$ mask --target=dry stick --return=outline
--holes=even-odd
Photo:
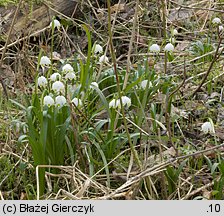
[[[50,2],[48,1],[44,1],[44,5],[54,12],[58,14],[66,19],[70,21],[76,25],[80,27],[81,27],[81,24],[80,24],[75,21],[78,21],[83,24],[84,24],[90,29],[99,37],[101,38],[102,41],[103,39],[100,34],[95,31],[92,27],[92,26],[87,23],[85,23],[85,22],[78,19],[73,18],[69,17],[62,13],[58,11],[52,7],[48,4]]]
[[[78,132],[75,126],[79,124],[78,123],[77,117],[74,111],[72,102],[71,101],[69,97],[70,104],[69,102],[69,104],[71,111],[71,120],[74,136],[75,142],[77,149],[77,151],[80,157],[81,162],[84,168],[85,166],[85,161],[83,155],[82,156],[81,146],[78,139]],[[76,109],[77,109],[77,106],[74,105]]]
[[[172,141],[171,136],[170,118],[169,113],[169,103],[172,97],[175,93],[179,91],[180,88],[184,85],[186,78],[186,68],[185,57],[184,60],[184,75],[182,83],[174,90],[167,96],[166,103],[166,109],[165,116],[167,128],[168,133],[168,137],[171,144],[175,150],[177,154],[177,148],[176,150],[175,146]]]
[[[200,31],[204,31],[203,30],[206,24],[209,17],[209,11],[207,11],[206,17],[202,26],[200,30]],[[210,9],[212,5],[212,3],[213,2],[209,1],[209,7],[208,8]]]
[[[115,26],[116,21],[115,23],[117,17],[118,9],[120,6],[121,0],[119,0],[117,9],[115,15],[114,21],[112,26],[111,31],[113,33]],[[114,125],[114,129],[115,131],[118,121],[118,113],[115,118]],[[109,44],[110,40],[110,37],[108,40],[106,49],[108,49]],[[99,74],[99,76],[102,69],[102,63],[100,66]],[[126,79],[125,77],[124,82],[125,84],[125,79]],[[126,75],[124,76],[126,77]],[[106,51],[105,52],[106,54]],[[123,88],[124,90],[124,87]]]
[[[219,39],[219,42],[215,53],[212,61],[203,79],[202,80],[202,81],[198,87],[193,93],[192,96],[196,96],[194,95],[200,90],[207,78],[209,74],[210,73],[213,66],[216,61],[219,57],[221,55],[218,55],[219,49],[221,45],[222,41],[223,38],[221,36]],[[223,49],[222,47],[221,54]]]
[[[201,191],[202,191],[214,185],[214,181],[212,181],[212,182],[205,185],[199,188],[198,188],[185,196],[180,200],[186,200],[193,196]]]
[[[50,26],[46,27],[40,30],[36,31],[33,33],[27,36],[21,37],[23,38],[18,39],[15,41],[7,45],[7,48],[11,47],[22,41],[23,41],[28,38],[39,34],[45,31],[49,28],[49,27]],[[5,48],[6,47],[2,47],[1,49],[0,47],[0,51],[4,50]]]
[[[82,58],[86,59],[85,55],[84,55],[80,49],[71,39],[68,35],[66,31],[62,25],[63,34],[64,33],[66,38],[68,39],[71,44],[77,51],[82,57]]]
[[[121,98],[121,90],[120,85],[117,68],[116,58],[114,49],[113,45],[113,41],[111,27],[111,17],[110,4],[110,0],[107,0],[108,12],[108,26],[109,42],[112,59],[114,70],[115,75],[117,83],[118,92],[121,106],[121,110],[124,124],[125,130],[126,131],[129,145],[130,145],[131,151],[140,169],[142,166],[142,165],[135,148],[132,142],[128,129],[127,122],[125,116],[124,109]]]
[[[7,46],[9,42],[13,27],[17,16],[18,12],[23,0],[20,0],[17,7],[15,12],[14,15],[10,28],[8,34],[7,38],[2,54],[0,61],[0,69],[3,63],[3,61],[7,48]],[[1,78],[1,73],[0,76],[0,81],[3,88],[5,94],[8,100],[8,95],[7,90],[2,77]]]
[[[162,195],[163,199],[167,199],[168,195],[167,194],[167,190],[166,183],[165,174],[163,173],[161,173],[161,187]],[[162,149],[162,142],[160,128],[158,128],[158,132],[159,144],[159,152],[161,164],[164,161]]]
[[[215,12],[224,13],[224,10],[213,9],[209,8],[196,7],[184,5],[180,4],[175,1],[170,0],[170,2],[179,6],[180,6],[180,10],[181,8],[185,8],[191,10],[195,9],[198,10],[212,11]]]
[[[108,195],[101,198],[102,199],[108,199],[112,197],[116,194],[119,193],[134,183],[135,183],[145,177],[150,176],[154,174],[156,174],[164,170],[164,168],[165,168],[171,164],[177,162],[177,161],[185,159],[199,155],[201,155],[204,153],[214,151],[220,148],[224,147],[224,142],[223,144],[207,149],[203,150],[190,154],[182,156],[177,157],[166,161],[166,162],[159,164],[145,170],[139,174],[134,177],[130,179],[125,183],[115,190],[115,191]]]
[[[165,0],[161,0],[162,12],[162,20],[163,28],[164,38],[166,41],[167,33],[167,31],[166,33],[167,29],[167,18],[166,20],[167,16],[167,1]]]
[[[15,164],[11,170],[9,172],[3,179],[0,183],[0,189],[2,185],[5,181],[7,179],[17,166],[23,159],[24,158],[22,158],[25,153],[26,150],[28,146],[28,144],[27,144],[24,149],[19,159]]]
[[[132,32],[130,41],[129,46],[127,58],[127,65],[126,72],[123,85],[123,91],[126,87],[128,82],[129,72],[130,74],[131,62],[131,55],[133,47],[133,42],[135,37],[137,21],[138,17],[138,10],[139,4],[139,0],[137,0],[136,3],[134,18]],[[130,172],[133,164],[133,157],[132,157],[131,156],[129,166],[127,174],[127,179],[128,177]],[[118,115],[120,115],[117,113],[115,122],[117,123],[118,119]],[[116,125],[115,126],[116,128]],[[132,155],[133,156],[133,153]]]
[[[128,80],[128,78],[131,66],[131,59],[130,59],[133,46],[133,42],[135,37],[135,32],[137,23],[138,15],[139,0],[136,1],[136,6],[135,11],[133,25],[132,32],[130,41],[129,46],[127,58],[127,67],[124,81],[123,86],[123,91],[126,88]]]
[[[102,23],[100,19],[99,19],[94,7],[91,3],[90,0],[87,0],[89,4],[89,5],[93,12],[95,16],[100,24]]]
[[[2,193],[0,189],[0,200],[4,200],[3,194]]]
[[[117,20],[118,9],[120,5],[121,0],[119,0],[118,4],[117,4],[118,6],[116,11],[115,14],[113,22],[111,29],[112,33],[113,33],[115,28],[115,24]],[[103,69],[103,65],[104,64],[100,63],[100,66],[97,77],[96,76],[96,81],[98,81],[100,77],[102,69]],[[108,50],[109,44],[110,39],[108,37],[108,40],[106,44],[107,44],[106,47],[104,54],[105,56]]]

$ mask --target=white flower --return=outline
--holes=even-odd
[[[152,44],[149,49],[151,53],[152,52],[155,53],[159,53],[160,52],[160,48],[158,44]]]
[[[213,19],[212,22],[214,24],[220,24],[221,22],[220,18],[217,17]]]
[[[58,28],[59,29],[61,25],[59,21],[56,19],[54,19],[50,24],[50,26],[51,28],[53,24],[54,26],[52,27],[56,28]]]
[[[65,89],[65,88],[64,84],[60,81],[55,81],[57,82],[54,82],[52,86],[52,90],[57,93],[63,93]]]
[[[110,101],[109,106],[109,108],[113,108],[116,109],[117,107],[120,108],[120,100],[118,99],[119,100],[113,99],[114,100]]]
[[[219,31],[220,33],[223,32],[224,28],[224,27],[220,25],[219,27]]]
[[[42,56],[40,60],[40,65],[43,66],[49,66],[51,63],[50,59],[46,56]]]
[[[178,34],[178,32],[176,28],[175,30],[174,28],[173,33],[174,36]]]
[[[54,51],[53,53],[52,51],[52,56],[54,60],[60,60],[61,58],[61,56],[58,52]]]
[[[209,122],[205,122],[205,124],[204,122],[201,128],[202,130],[205,134],[210,133],[215,133],[213,125]]]
[[[176,43],[176,39],[173,37],[172,36],[169,40],[169,41],[171,44],[175,44]]]
[[[169,43],[165,46],[164,51],[167,52],[173,52],[174,50],[174,46],[170,43]]]
[[[47,79],[43,76],[41,76],[39,77],[37,83],[38,81],[38,86],[43,87],[45,87],[47,84]]]
[[[110,101],[109,106],[109,108],[115,108],[113,109],[119,108],[119,109],[121,108],[120,99],[112,99],[114,100]],[[122,96],[121,98],[122,104],[123,106],[129,108],[131,105],[131,99],[126,96]]]
[[[69,64],[65,64],[62,68],[62,70],[64,73],[73,72],[74,72],[74,71],[73,67]]]
[[[68,72],[65,76],[66,81],[67,80],[71,80],[76,79],[76,76],[74,72]]]
[[[103,49],[101,45],[97,44],[96,44],[94,48],[94,53],[96,54],[104,52],[103,51]]]
[[[102,55],[99,59],[100,64],[101,63],[105,63],[109,62],[109,60],[107,56],[106,55]]]
[[[50,80],[53,81],[61,80],[61,75],[58,73],[54,73],[50,76]]]
[[[91,86],[94,86],[98,88],[99,88],[99,86],[97,82],[92,82],[90,85],[91,90],[93,87]]]
[[[122,96],[121,98],[123,106],[126,106],[128,109],[131,105],[131,99],[130,98],[126,96]]]
[[[56,106],[60,107],[59,108],[63,107],[66,103],[66,98],[63,96],[60,95],[55,98],[55,102]]]
[[[78,106],[82,106],[83,105],[81,100],[75,97],[76,98],[73,98],[72,102],[74,105],[78,107]]]
[[[146,89],[146,88],[148,81],[148,80],[143,80],[140,84],[140,85],[142,89]],[[148,83],[149,88],[152,87],[152,83],[149,81],[149,85]]]
[[[46,96],[44,97],[43,104],[49,107],[54,105],[54,99],[52,97],[48,95],[49,96]]]

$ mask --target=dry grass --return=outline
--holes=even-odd
[[[125,149],[106,165],[113,165],[113,170],[110,174],[111,185],[107,186],[103,166],[95,175],[90,177],[87,171],[82,169],[78,161],[72,166],[49,166],[39,165],[36,169],[36,183],[33,178],[35,173],[32,163],[32,156],[30,148],[17,142],[21,129],[17,131],[12,128],[12,120],[18,119],[23,120],[25,115],[14,107],[5,97],[3,89],[0,104],[0,159],[8,158],[5,168],[12,170],[8,174],[0,175],[0,199],[18,199],[39,198],[38,185],[38,171],[41,167],[58,169],[60,174],[46,173],[47,192],[43,199],[182,199],[192,199],[199,196],[209,199],[214,199],[212,194],[214,185],[220,178],[219,172],[214,177],[211,173],[204,157],[205,156],[215,163],[218,157],[223,158],[223,130],[217,119],[213,117],[212,109],[205,106],[210,95],[207,90],[212,79],[214,86],[212,90],[217,93],[222,105],[223,63],[222,48],[218,47],[216,51],[214,50],[195,56],[188,51],[191,44],[197,40],[205,40],[212,30],[209,24],[212,17],[222,15],[223,3],[211,0],[195,1],[185,1],[184,5],[178,2],[182,1],[121,1],[111,1],[111,14],[112,25],[111,29],[117,64],[126,71],[123,85],[124,89],[129,81],[129,74],[142,62],[144,58],[148,58],[149,66],[154,60],[152,54],[148,53],[149,44],[156,42],[163,45],[166,41],[164,32],[169,35],[172,28],[179,29],[176,41],[175,57],[172,63],[167,63],[166,74],[178,81],[175,90],[168,95],[168,99],[178,93],[174,103],[179,113],[184,109],[191,113],[188,119],[174,122],[178,127],[168,129],[169,140],[162,140],[160,132],[156,138],[145,141],[135,146],[136,151],[142,149],[140,169],[137,165],[130,147]],[[1,54],[0,69],[0,74],[8,92],[9,98],[18,100],[23,103],[26,99],[21,94],[27,94],[30,98],[30,91],[36,71],[37,57],[40,49],[49,54],[51,50],[50,43],[51,39],[49,27],[43,26],[43,28],[12,41],[9,34],[6,40],[1,42],[0,50]],[[65,24],[60,33],[53,35],[56,39],[54,50],[59,52],[63,58],[72,58],[73,53],[79,53],[84,59],[88,43],[80,26],[84,23],[88,26],[92,34],[92,40],[100,42],[105,48],[105,53],[111,53],[110,40],[108,36],[108,10],[101,0],[91,1],[87,0],[77,4],[71,17],[66,16],[57,11],[45,0],[43,4],[48,5],[49,11],[54,11]],[[188,161],[176,183],[177,189],[171,195],[166,189],[168,184],[164,174],[168,167],[178,168],[182,162],[188,158]],[[217,123],[217,137],[203,135],[200,131],[200,125],[209,116]],[[164,74],[164,54],[160,53],[160,61],[155,66],[157,74]],[[146,136],[153,137],[147,125],[137,125],[140,132]],[[158,94],[154,99],[156,103],[167,108],[162,96]],[[23,186],[28,183],[37,189],[37,194]],[[136,128],[135,123],[127,118],[129,130]],[[212,61],[200,61],[204,58],[215,54],[216,58]],[[27,171],[23,177],[23,169],[19,170],[21,165],[26,164]],[[174,126],[170,123],[171,116],[165,116],[166,124]],[[102,65],[98,69],[98,78],[104,69]],[[212,44],[218,44],[216,38],[211,36]],[[16,181],[9,188],[6,181]],[[213,112],[217,112],[218,108],[214,107]],[[22,183],[23,187],[15,187]],[[11,30],[15,31],[12,24]],[[153,148],[158,149],[153,153]],[[122,131],[124,127],[117,130]]]

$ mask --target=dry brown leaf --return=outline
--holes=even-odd
[[[125,10],[125,4],[116,4],[112,6],[111,6],[110,10],[111,8],[111,13],[113,13],[118,12],[118,13],[126,11]]]
[[[0,71],[1,76],[6,85],[11,87],[12,86],[14,85],[16,77],[15,78],[15,74],[11,67],[9,65],[5,65],[5,64],[1,66]]]
[[[177,115],[177,116],[184,117],[182,118],[188,119],[188,115],[190,115],[186,112],[187,111],[176,107],[172,104],[171,107],[171,117],[173,117]]]
[[[82,187],[79,191],[75,196],[79,198],[83,197],[88,187],[90,186],[91,182],[89,179],[87,179]]]
[[[27,200],[27,194],[23,192],[21,192],[20,196],[20,200]]]
[[[162,156],[164,160],[165,159],[167,160],[173,158],[176,154],[176,152],[174,148],[172,147],[170,147],[170,148],[162,152]],[[161,162],[160,155],[153,155],[149,157],[147,163],[147,164],[151,166],[151,165]]]
[[[182,51],[186,50],[186,47],[187,49],[190,45],[190,41],[180,41],[182,42],[178,42],[177,46],[175,47],[176,51]]]
[[[193,15],[193,14],[192,10],[188,10],[183,8],[179,9],[181,8],[178,8],[174,10],[169,14],[168,19],[171,22],[179,21],[183,20],[186,21],[186,20],[191,18]]]
[[[203,197],[208,200],[210,200],[212,197],[212,192],[205,189],[203,192]]]

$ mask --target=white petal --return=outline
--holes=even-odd
[[[146,89],[147,85],[148,84],[149,88],[152,87],[152,83],[150,81],[146,80],[143,80],[140,85],[142,89]],[[149,85],[148,83],[149,82]]]
[[[159,53],[160,52],[160,48],[158,44],[152,44],[149,49],[151,53],[152,52],[155,53]]]
[[[105,63],[109,62],[109,60],[107,56],[106,55],[102,55],[99,59],[100,64],[101,63]]]
[[[68,72],[65,76],[66,81],[67,80],[71,80],[76,79],[76,76],[74,72]]]
[[[55,98],[55,102],[56,106],[58,106],[60,108],[64,106],[67,102],[66,103],[66,98],[63,96],[60,95]]]
[[[81,100],[77,98],[73,98],[72,103],[76,105],[74,106],[82,106],[83,105]]]
[[[50,26],[51,28],[54,22],[54,28],[60,28],[61,24],[60,23],[57,19],[54,19],[50,24]]]
[[[98,88],[99,88],[99,86],[97,82],[92,82],[90,85],[91,90],[93,87],[91,86],[94,86]]]
[[[206,134],[209,133],[214,133],[215,132],[213,127],[211,123],[210,122],[207,122],[203,123],[202,127],[201,127],[203,132]]]
[[[73,72],[74,72],[74,71],[73,67],[69,64],[65,64],[62,68],[62,70],[64,73]]]
[[[217,17],[213,19],[212,22],[214,24],[220,24],[221,22],[220,18]]]
[[[61,81],[57,81],[53,83],[52,86],[52,90],[57,93],[61,93],[59,92],[63,93],[65,89],[64,85]]]
[[[47,84],[47,79],[43,76],[41,76],[39,77],[37,83],[38,81],[38,86],[43,87],[45,87]]]
[[[97,44],[95,46],[94,53],[96,54],[104,52],[103,51],[103,49],[101,45]]]
[[[53,81],[61,80],[61,75],[58,73],[54,73],[50,76],[50,80]]]
[[[53,105],[54,105],[54,99],[52,97],[48,95],[49,96],[46,96],[44,97],[43,104],[49,107]]]
[[[164,51],[169,52],[173,52],[174,50],[174,46],[170,43],[169,43],[165,46]]]
[[[174,29],[173,31],[173,35],[177,35],[178,33],[177,29]]]
[[[40,65],[43,66],[49,66],[51,63],[50,59],[46,56],[42,56],[40,60]]]

